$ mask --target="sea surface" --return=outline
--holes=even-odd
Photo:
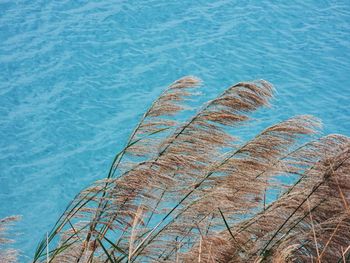
[[[168,84],[185,75],[195,75],[204,80],[202,100],[213,98],[231,84],[244,80],[265,79],[275,84],[276,96],[271,109],[263,111],[257,124],[248,129],[248,137],[267,125],[297,114],[313,114],[324,121],[323,134],[334,133],[350,134],[350,4],[349,0],[327,1],[322,0],[282,1],[228,1],[224,0],[170,1],[151,0],[145,1],[36,1],[0,0],[0,217],[21,214],[23,219],[12,228],[17,242],[13,245],[21,250],[21,262],[29,261],[38,242],[50,229],[67,204],[79,190],[106,175],[115,153],[119,150],[147,107]]]

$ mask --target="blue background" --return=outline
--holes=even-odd
[[[0,1],[0,217],[19,213],[24,217],[15,227],[15,247],[22,248],[22,260],[28,260],[40,238],[49,230],[72,197],[86,185],[106,175],[114,155],[121,147],[146,108],[169,83],[184,75],[196,75],[205,81],[204,98],[213,98],[231,84],[242,80],[267,79],[275,85],[277,93],[271,109],[260,114],[261,120],[250,129],[252,135],[262,127],[296,114],[313,114],[324,121],[324,133],[342,133],[349,136],[350,60],[350,5],[348,0],[330,1],[210,1],[38,1]]]

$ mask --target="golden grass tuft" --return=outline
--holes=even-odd
[[[13,240],[8,238],[8,233],[7,233],[9,226],[20,219],[20,217],[18,216],[11,216],[0,219],[0,262],[12,263],[17,262],[18,252],[19,251],[8,247],[7,245],[14,242]]]
[[[330,135],[319,138],[315,137],[321,126],[320,121],[313,117],[305,115],[292,117],[266,128],[248,141],[244,141],[236,135],[240,128],[250,121],[250,114],[269,105],[275,88],[265,80],[238,83],[228,88],[216,98],[202,105],[193,116],[186,121],[179,121],[177,116],[188,109],[185,102],[196,95],[202,81],[191,76],[175,81],[157,98],[143,116],[120,153],[115,156],[106,178],[81,191],[70,204],[47,237],[50,249],[49,256],[50,262],[257,262],[337,262],[350,261],[350,222],[349,218],[350,186],[350,139],[340,135]],[[46,237],[38,245],[33,262],[46,262]],[[267,197],[276,192],[280,193],[274,201],[268,202]],[[285,184],[287,178],[295,183]]]

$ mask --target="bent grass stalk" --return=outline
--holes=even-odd
[[[156,257],[160,260],[182,262],[184,258],[192,262],[221,261],[267,260],[274,256],[283,254],[285,259],[302,257],[315,258],[321,263],[323,259],[338,261],[350,256],[347,249],[337,254],[329,254],[336,251],[336,244],[342,244],[346,248],[349,244],[335,233],[350,222],[341,221],[342,211],[348,213],[349,207],[350,186],[345,185],[350,164],[350,139],[343,136],[332,136],[304,142],[309,135],[315,133],[318,121],[309,116],[299,116],[279,123],[264,130],[250,140],[239,145],[226,141],[235,138],[228,131],[230,127],[238,128],[247,121],[251,112],[268,105],[273,91],[272,85],[264,81],[237,84],[230,87],[216,98],[206,103],[190,118],[183,124],[171,124],[166,120],[159,122],[166,115],[173,115],[182,109],[177,103],[190,93],[180,90],[196,86],[199,82],[193,78],[184,78],[168,87],[149,107],[129,137],[123,149],[114,158],[104,182],[77,195],[68,206],[53,228],[38,245],[34,257],[34,262],[58,262],[64,258],[65,262],[97,263],[102,262],[147,262],[149,258]],[[161,141],[152,149],[142,148],[151,151],[131,168],[115,175],[129,155],[152,142],[152,135]],[[336,212],[330,238],[325,239],[322,235],[322,213]],[[300,244],[291,244],[293,235],[302,231],[302,226],[307,220],[311,220],[310,232],[311,238]],[[280,174],[296,176],[295,182],[288,186],[269,182]],[[274,186],[284,193],[267,205],[266,197]],[[319,195],[324,186],[338,193],[340,197]],[[200,223],[211,215],[210,225],[203,233],[200,229]],[[225,247],[213,241],[217,237],[225,241]],[[293,246],[296,250],[279,250],[288,245]],[[329,163],[337,164],[326,170],[321,170]],[[330,179],[334,173],[339,174],[334,183]],[[173,200],[173,195],[180,190],[182,195]],[[180,229],[176,228],[180,221],[186,224]],[[144,204],[144,213],[139,211],[141,202]],[[254,247],[254,240],[259,240],[259,246]],[[265,221],[270,216],[277,221]],[[316,245],[316,250],[310,249],[312,243]],[[164,246],[157,247],[160,239]],[[321,202],[311,201],[311,197],[315,198]],[[323,180],[318,180],[316,176],[323,176]],[[60,239],[57,245],[52,241]],[[175,234],[175,247],[172,242]],[[309,209],[305,211],[306,201]],[[211,240],[208,248],[207,238]],[[177,233],[172,233],[174,226]],[[343,210],[339,210],[338,202]]]

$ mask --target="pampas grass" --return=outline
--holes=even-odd
[[[269,106],[274,90],[271,84],[263,80],[238,83],[228,88],[216,98],[202,105],[193,116],[182,123],[177,117],[189,108],[186,103],[201,87],[201,81],[197,78],[189,76],[176,81],[167,88],[145,113],[123,148],[115,157],[106,178],[81,191],[71,202],[50,233],[38,245],[32,262],[44,262],[48,257],[50,262],[254,262],[347,262],[350,258],[350,222],[349,218],[350,186],[350,139],[344,136],[330,135],[319,138],[315,137],[321,126],[320,121],[311,116],[296,116],[266,128],[248,141],[244,141],[234,134],[244,125],[250,121],[250,115],[261,108]],[[280,193],[277,199],[269,203],[266,197],[276,192]],[[294,179],[294,184],[285,184],[287,178]],[[47,256],[47,245],[50,249]]]
[[[11,239],[9,239],[8,229],[10,225],[19,220],[19,216],[9,216],[11,217],[7,217],[0,219],[0,262],[12,263],[17,262],[18,252],[17,250],[9,248],[8,244],[15,242]]]

